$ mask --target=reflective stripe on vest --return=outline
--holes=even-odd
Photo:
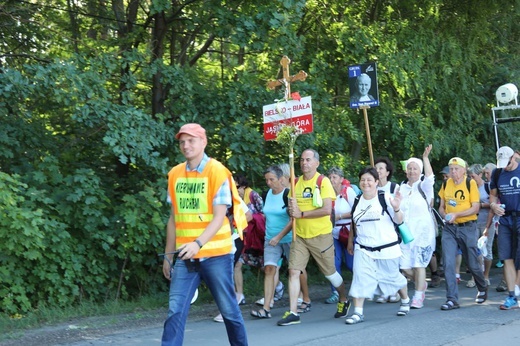
[[[211,158],[201,174],[195,171],[186,171],[186,163],[175,166],[168,174],[168,186],[174,209],[175,215],[176,239],[176,247],[180,248],[185,244],[192,242],[200,236],[213,218],[213,197],[217,194],[218,190],[225,180],[230,178],[231,174],[224,166]],[[194,258],[211,257],[229,254],[232,249],[231,229],[229,223],[229,219],[225,216],[222,227],[218,231],[203,247]]]

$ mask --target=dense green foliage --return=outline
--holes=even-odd
[[[262,138],[262,106],[283,97],[283,90],[269,91],[265,83],[280,76],[280,59],[284,54],[292,58],[291,73],[304,69],[310,77],[292,86],[292,90],[313,97],[314,133],[297,138],[296,153],[309,146],[322,154],[321,171],[338,164],[354,178],[359,168],[369,163],[363,114],[348,108],[347,66],[377,60],[381,106],[368,110],[374,155],[390,156],[394,162],[421,154],[426,143],[433,143],[433,165],[440,168],[455,154],[475,163],[495,160],[491,117],[495,88],[510,81],[519,85],[520,47],[520,1],[398,0],[320,1],[316,0],[234,1],[194,0],[72,1],[68,0],[4,1],[0,4],[0,292],[0,311],[11,313],[31,311],[43,303],[64,306],[87,300],[131,299],[145,293],[166,290],[159,254],[163,249],[165,221],[168,215],[164,177],[171,166],[182,160],[174,139],[175,131],[186,122],[200,122],[209,132],[208,154],[222,161],[234,172],[244,171],[256,186],[263,187],[262,171],[267,165],[287,160],[287,150]],[[501,126],[500,141],[516,146],[517,133],[515,123]]]

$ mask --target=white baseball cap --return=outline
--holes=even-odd
[[[513,149],[508,146],[503,146],[498,149],[498,150],[496,154],[497,158],[497,168],[504,168],[508,165],[511,158],[514,154],[514,153]]]

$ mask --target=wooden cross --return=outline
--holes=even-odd
[[[289,101],[290,95],[291,95],[290,88],[291,83],[298,81],[304,81],[307,76],[307,72],[301,71],[297,74],[293,76],[290,76],[289,69],[289,65],[291,61],[287,56],[283,56],[280,62],[282,66],[283,78],[268,82],[267,85],[269,89],[274,89],[277,87],[282,85],[285,86],[285,95],[284,97],[286,102]],[[290,175],[291,193],[291,197],[295,200],[295,184],[294,161],[294,155],[292,146],[291,145],[289,156]],[[294,218],[292,218],[293,240],[296,241],[296,222]]]
[[[267,85],[269,89],[274,89],[278,86],[283,85],[285,86],[285,100],[288,101],[290,94],[290,87],[291,83],[298,81],[303,81],[307,78],[307,73],[303,71],[299,71],[296,75],[290,77],[289,69],[289,65],[291,61],[287,56],[283,56],[280,62],[281,66],[282,64],[283,79],[279,79],[272,81],[268,82]]]

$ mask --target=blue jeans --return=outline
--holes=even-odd
[[[168,318],[165,322],[162,340],[162,346],[182,346],[184,337],[184,332],[191,300],[202,279],[206,283],[223,317],[230,345],[248,345],[244,321],[236,299],[233,278],[233,255],[226,255],[208,258],[200,263],[200,267],[197,272],[189,272],[183,260],[176,260],[170,285]]]
[[[334,243],[335,255],[335,266],[338,273],[341,273],[341,266],[344,262],[348,270],[352,272],[353,268],[353,262],[354,256],[349,254],[346,247],[337,239],[333,238]],[[335,287],[331,284],[332,293],[335,293],[336,291]]]
[[[478,250],[477,243],[479,236],[475,221],[465,226],[460,227],[452,224],[446,224],[442,233],[442,247],[444,268],[447,293],[446,294],[447,299],[458,302],[458,286],[456,281],[455,272],[456,261],[455,260],[457,253],[459,247],[462,252],[462,255],[475,281],[478,291],[482,292],[487,291],[487,286],[484,279],[482,268],[478,260]]]

